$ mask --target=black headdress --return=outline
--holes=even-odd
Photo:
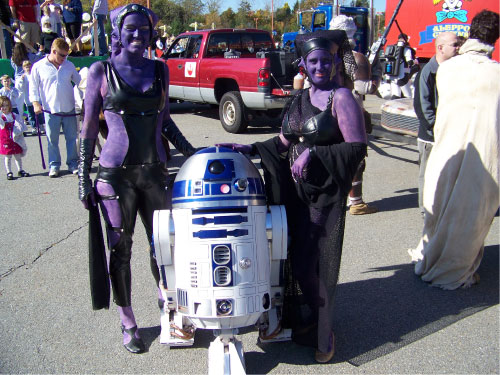
[[[299,57],[305,58],[311,52],[315,50],[322,49],[329,51],[333,55],[335,50],[335,46],[339,46],[337,53],[343,62],[345,73],[352,79],[354,79],[354,74],[357,69],[357,67],[348,38],[344,30],[319,30],[311,33],[298,34],[295,41],[296,50]]]
[[[154,34],[154,28],[159,19],[156,14],[149,9],[139,4],[129,4],[124,6],[113,9],[110,13],[111,24],[113,29],[113,33],[121,44],[121,29],[125,16],[131,13],[139,13],[144,15],[148,19],[150,30],[150,44]]]

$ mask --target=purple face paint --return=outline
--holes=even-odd
[[[140,13],[130,13],[125,18],[121,30],[121,40],[122,48],[129,53],[142,55],[147,47],[151,36],[151,31],[149,22],[146,16]]]
[[[320,87],[325,87],[329,85],[331,76],[332,70],[334,66],[334,59],[332,55],[327,51],[322,49],[318,49],[313,51],[307,55],[305,62],[305,66],[312,85]]]

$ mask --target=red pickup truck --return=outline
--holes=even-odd
[[[295,55],[291,52],[276,50],[270,34],[266,31],[254,29],[216,29],[187,32],[180,34],[169,48],[165,56],[170,71],[170,82],[169,95],[171,99],[218,105],[221,123],[225,130],[231,133],[241,133],[247,128],[249,118],[257,111],[262,111],[270,117],[278,117],[288,98],[292,95],[293,71],[292,65]]]

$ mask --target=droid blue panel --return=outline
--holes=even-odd
[[[186,185],[187,181],[185,180],[181,180],[179,181],[175,181],[173,187],[173,193],[172,191],[173,198],[178,198],[185,197],[186,195]]]
[[[205,173],[203,178],[205,181],[222,180],[227,180],[231,181],[235,177],[234,164],[233,159],[210,159],[207,161]]]

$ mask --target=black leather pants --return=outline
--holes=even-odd
[[[153,210],[167,209],[168,205],[166,189],[168,175],[159,163],[151,164],[127,166],[115,168],[107,168],[100,166],[97,175],[97,180],[111,185],[115,191],[115,196],[103,196],[99,198],[103,201],[116,199],[119,203],[121,215],[121,228],[114,228],[108,223],[108,231],[118,232],[120,236],[119,240],[110,250],[109,272],[112,286],[114,302],[119,306],[131,306],[131,271],[130,267],[132,240],[136,219],[138,212],[144,225],[149,243],[152,241],[153,225]],[[150,247],[150,266],[157,286],[160,278],[156,261]]]

